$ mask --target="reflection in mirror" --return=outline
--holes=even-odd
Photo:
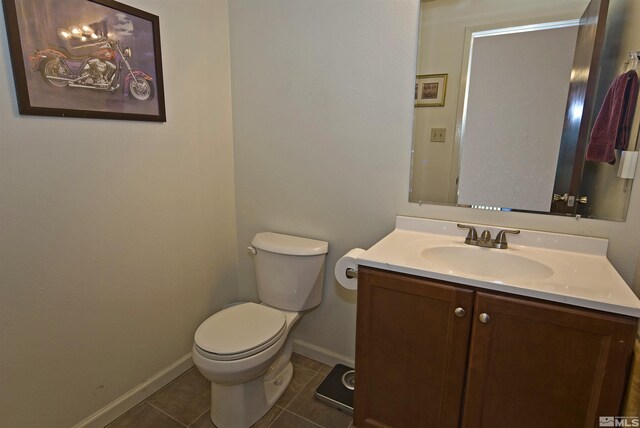
[[[426,106],[417,80],[413,139],[410,202],[452,204],[486,208],[572,215],[615,220],[625,220],[632,179],[618,177],[619,163],[584,162],[590,131],[612,81],[622,72],[631,51],[640,49],[640,32],[633,31],[635,22],[640,22],[640,2],[629,0],[545,0],[533,2],[526,0],[436,0],[422,3],[417,68],[417,76],[447,74],[444,105]],[[635,150],[638,117],[632,124],[628,151]],[[580,17],[589,11],[596,14],[579,24]]]
[[[577,20],[534,25],[470,31],[471,44],[464,107],[461,123],[460,168],[458,179],[458,203],[466,205],[487,205],[497,207],[511,207],[532,211],[549,211],[562,132],[577,31]]]

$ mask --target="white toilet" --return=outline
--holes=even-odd
[[[249,249],[255,256],[255,268],[258,295],[261,303],[243,303],[223,309],[205,320],[196,331],[192,354],[194,362],[200,371],[212,384],[211,420],[220,428],[247,428],[261,418],[276,402],[287,387],[293,375],[293,368],[290,361],[292,350],[292,340],[287,340],[290,330],[305,310],[319,305],[321,301],[325,259],[328,248],[328,242],[268,232],[256,234]]]

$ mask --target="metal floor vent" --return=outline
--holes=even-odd
[[[337,364],[316,390],[316,397],[322,402],[328,405],[351,415],[353,414],[353,403],[355,380],[355,371],[351,368],[341,364]]]

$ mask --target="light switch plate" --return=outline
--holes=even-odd
[[[431,128],[431,136],[430,141],[433,142],[437,142],[444,143],[446,140],[446,128]]]

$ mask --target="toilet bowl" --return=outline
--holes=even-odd
[[[320,305],[325,256],[329,245],[323,241],[266,232],[257,234],[252,241],[251,253],[255,255],[258,292],[261,303],[243,303],[228,307],[216,313],[203,322],[195,333],[192,355],[193,360],[198,369],[212,384],[211,420],[218,428],[248,428],[268,412],[286,389],[293,375],[293,368],[291,363],[292,343],[289,334],[304,310]]]
[[[290,361],[292,349],[292,341],[287,339],[289,332],[300,317],[300,313],[283,311],[254,303],[244,303],[226,309],[209,318],[197,330],[193,347],[193,359],[200,372],[212,383],[212,397],[211,420],[219,427],[237,427],[250,426],[258,420],[275,404],[290,382],[293,372]],[[236,325],[233,330],[228,325]]]

